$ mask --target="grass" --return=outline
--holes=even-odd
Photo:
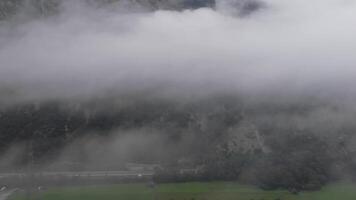
[[[314,192],[303,192],[298,195],[294,195],[282,190],[272,191],[264,191],[254,187],[235,183],[223,182],[211,182],[209,183],[191,183],[169,184],[162,184],[153,189],[148,188],[143,184],[128,184],[104,186],[73,187],[51,188],[37,195],[34,199],[41,200],[278,200],[356,200],[356,185],[348,184],[334,184],[323,188],[322,190]],[[17,194],[12,197],[11,200],[26,200],[25,196],[22,194]]]

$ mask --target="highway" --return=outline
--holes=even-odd
[[[10,190],[5,190],[0,192],[0,200],[7,200],[8,197],[12,194],[18,190],[16,189],[12,189]]]
[[[29,174],[39,176],[46,176],[50,177],[54,176],[69,177],[133,177],[133,176],[137,177],[152,176],[154,172],[150,171],[77,171],[79,172],[73,171],[58,171],[56,172],[35,172],[27,173],[23,172],[13,173],[0,173],[0,178],[19,177],[21,177],[29,175]]]
[[[34,177],[40,178],[44,180],[50,180],[55,182],[59,180],[66,180],[72,181],[72,178],[79,178],[79,180],[90,181],[90,180],[95,181],[104,180],[108,179],[109,180],[113,178],[117,180],[123,179],[140,180],[146,180],[153,175],[153,171],[76,171],[78,172],[72,171],[55,171],[57,172],[49,171],[44,172],[27,172],[29,173],[22,172],[0,173],[0,184],[5,184],[0,186],[0,200],[5,200],[12,194],[18,190],[16,189],[7,189],[6,184],[8,182],[16,183],[14,187],[20,188],[24,186],[22,181],[25,180],[31,176],[36,176]]]

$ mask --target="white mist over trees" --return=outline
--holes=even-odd
[[[18,24],[5,21],[1,27],[0,43],[1,89],[5,94],[18,95],[24,98],[45,98],[69,96],[81,96],[109,90],[121,90],[129,87],[138,88],[162,85],[185,89],[194,87],[198,90],[229,90],[240,93],[309,96],[319,96],[328,98],[353,97],[355,93],[352,86],[355,72],[353,65],[354,61],[355,43],[353,38],[355,19],[354,12],[355,4],[351,1],[315,1],[304,3],[297,1],[283,1],[272,0],[264,2],[265,7],[247,17],[239,17],[208,8],[180,11],[164,11],[127,13],[118,8],[113,10],[105,7],[98,8],[82,5],[73,6],[71,2],[66,2],[58,15],[48,18],[41,18]]]
[[[1,1],[0,8],[0,89],[1,98],[0,125],[1,147],[4,155],[0,161],[0,168],[23,167],[28,161],[23,154],[27,141],[33,141],[35,161],[45,168],[58,167],[60,163],[78,161],[80,169],[122,167],[125,162],[162,162],[165,167],[156,177],[158,181],[211,180],[239,180],[255,184],[267,189],[283,188],[316,189],[327,182],[346,177],[351,179],[356,177],[355,116],[356,39],[356,2],[351,0],[269,0],[163,1],[23,1]],[[176,177],[179,167],[198,167],[202,173],[193,177]]]

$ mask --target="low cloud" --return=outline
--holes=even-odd
[[[157,88],[161,91],[184,91],[195,92],[228,91],[233,93],[253,95],[266,94],[298,97],[303,96],[317,96],[321,98],[352,99],[356,93],[353,88],[356,71],[356,44],[354,37],[356,30],[356,2],[351,0],[324,0],[302,1],[264,0],[264,8],[243,17],[234,15],[217,6],[217,9],[203,8],[194,10],[172,11],[158,10],[154,12],[131,12],[120,4],[116,9],[94,8],[80,4],[65,7],[58,15],[24,22],[9,21],[0,23],[0,91],[4,99],[21,101],[34,100],[44,100],[54,98],[88,98],[130,90],[144,90],[148,88]]]

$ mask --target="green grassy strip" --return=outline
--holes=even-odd
[[[254,187],[235,183],[221,182],[213,182],[209,183],[192,183],[164,184],[160,185],[153,189],[148,188],[143,184],[128,184],[104,186],[72,187],[52,188],[32,197],[37,200],[356,200],[356,185],[350,184],[336,184],[328,186],[319,191],[313,192],[303,192],[297,195],[290,194],[289,192],[281,190],[273,191],[264,191]],[[28,198],[23,194],[17,194],[12,197],[11,200],[25,200]]]

